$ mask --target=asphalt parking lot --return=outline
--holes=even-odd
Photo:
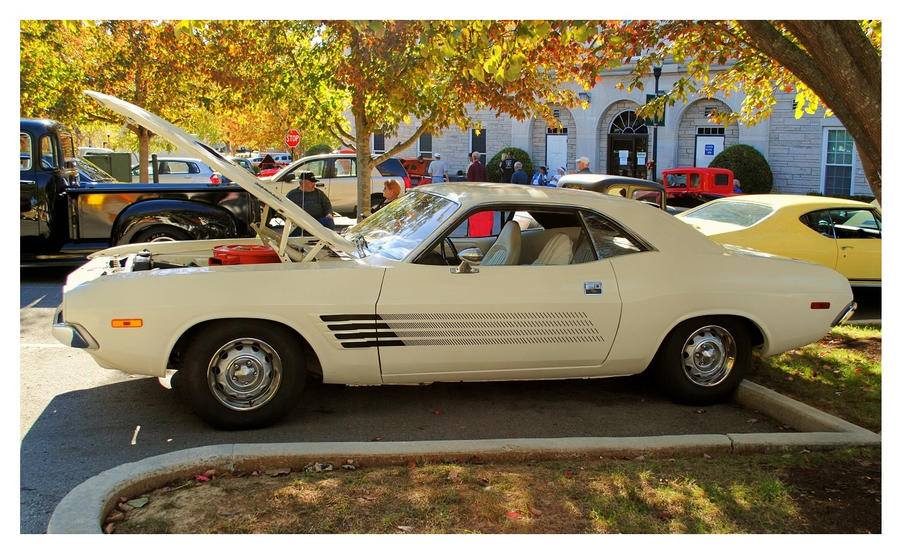
[[[781,424],[732,403],[700,408],[675,404],[662,397],[641,377],[575,381],[437,384],[423,387],[355,387],[309,384],[299,405],[284,421],[267,429],[237,432],[215,431],[199,421],[173,391],[163,388],[155,378],[136,377],[98,367],[86,353],[60,346],[49,333],[49,321],[60,298],[60,288],[65,272],[30,271],[22,273],[20,307],[20,495],[21,533],[43,533],[55,505],[75,486],[100,472],[120,464],[191,447],[220,444],[342,441],[405,441],[449,439],[654,436],[703,433],[782,432]]]

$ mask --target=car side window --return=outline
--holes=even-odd
[[[20,133],[20,170],[30,170],[32,167],[32,157],[31,159],[32,145],[31,136],[27,133]]]
[[[700,184],[700,175],[695,173],[691,173],[689,177],[690,177],[690,188],[699,188]]]
[[[640,252],[647,250],[639,241],[610,220],[598,214],[591,212],[583,212],[583,219],[599,258],[603,259],[628,254]]]
[[[814,231],[828,238],[835,238],[833,224],[829,214],[829,210],[819,210],[805,214],[800,217],[800,221],[805,225]]]
[[[833,209],[829,211],[834,228],[836,238],[841,239],[881,239],[880,223],[879,219],[873,211],[866,209],[843,209]]]
[[[357,174],[356,169],[356,161],[351,158],[339,158],[334,161],[334,172],[335,177],[356,177]]]
[[[325,175],[326,159],[317,159],[298,165],[292,172],[281,179],[282,181],[299,182],[299,176],[305,172],[312,172],[317,179],[322,179]]]
[[[55,169],[59,167],[58,160],[58,154],[55,150],[55,146],[51,136],[49,135],[43,135],[40,140],[40,161],[41,169]]]
[[[200,174],[200,169],[199,167],[196,163],[190,162],[187,164],[188,170],[188,172],[192,174]]]

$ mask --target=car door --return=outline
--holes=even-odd
[[[328,194],[334,210],[342,215],[351,216],[355,214],[357,201],[357,163],[355,157],[339,157],[331,160],[332,164],[331,171],[328,181]],[[377,191],[373,186],[372,191]]]
[[[455,266],[402,263],[388,270],[376,308],[380,322],[379,351],[384,383],[409,383],[462,380],[498,380],[592,376],[605,361],[614,340],[621,311],[621,303],[614,271],[608,260],[598,260],[594,252],[585,262],[565,265],[531,265],[531,259],[522,259],[523,265],[479,266],[474,272],[459,272]],[[579,237],[585,236],[583,227],[548,230],[540,240],[546,243],[553,234],[567,233]]]
[[[836,269],[854,283],[861,282],[881,282],[881,225],[880,216],[873,210],[865,208],[841,208],[828,211],[834,226],[838,252]]]
[[[269,182],[280,194],[285,195],[291,190],[298,187],[300,182],[299,178],[302,173],[307,172],[313,173],[317,180],[316,186],[328,195],[327,171],[328,173],[328,160],[320,158],[306,161],[298,164],[289,172],[282,176],[278,182]]]

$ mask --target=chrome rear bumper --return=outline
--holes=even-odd
[[[851,301],[844,309],[835,319],[831,325],[833,327],[844,324],[847,321],[853,316],[857,308],[857,304],[855,301]]]

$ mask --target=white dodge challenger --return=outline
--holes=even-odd
[[[721,246],[675,218],[640,202],[586,191],[504,184],[450,183],[416,188],[340,235],[324,227],[289,200],[176,127],[138,107],[101,93],[87,92],[95,100],[198,157],[257,197],[262,207],[256,238],[131,244],[100,251],[68,277],[53,323],[53,336],[68,346],[85,349],[102,367],[161,377],[173,369],[195,412],[212,426],[236,429],[268,425],[282,417],[295,405],[308,375],[316,374],[325,382],[357,385],[418,384],[446,381],[597,378],[629,375],[649,370],[676,401],[710,404],[728,398],[749,368],[753,348],[765,357],[810,343],[850,316],[855,308],[848,281],[836,271],[817,265]]]

